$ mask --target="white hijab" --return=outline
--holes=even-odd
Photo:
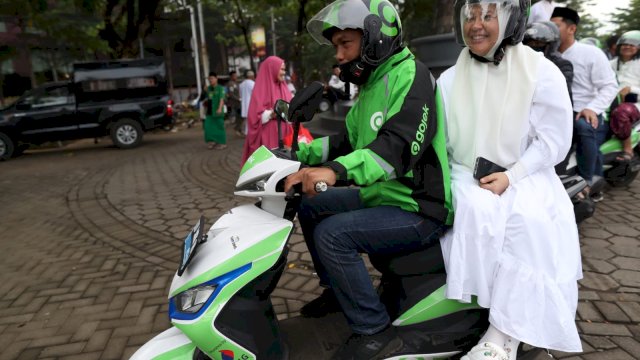
[[[506,46],[504,60],[497,66],[490,62],[484,63],[472,58],[468,50],[462,51],[455,65],[455,76],[452,91],[453,101],[449,101],[447,107],[447,130],[449,152],[455,162],[464,165],[472,172],[476,157],[482,156],[508,169],[521,157],[521,141],[528,126],[524,126],[528,120],[536,85],[538,65],[543,56],[520,43],[514,46]]]

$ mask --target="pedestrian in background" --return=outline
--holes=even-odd
[[[210,72],[208,79],[210,84],[201,95],[201,100],[204,107],[204,111],[205,117],[203,126],[205,142],[209,149],[222,149],[226,148],[226,135],[224,125],[224,108],[225,88],[218,84],[218,75],[214,72]]]
[[[241,116],[243,125],[240,132],[236,131],[236,135],[241,137],[245,137],[247,133],[247,117],[249,105],[255,83],[255,73],[250,70],[246,72],[246,79],[240,83],[239,88],[240,97],[241,103]]]
[[[553,12],[551,20],[559,27],[561,41],[559,49],[563,57],[572,63],[574,70],[574,77],[572,85],[574,120],[574,129],[573,140],[577,145],[576,153],[577,157],[578,174],[584,178],[589,185],[582,195],[589,196],[595,201],[601,201],[603,196],[601,192],[591,194],[591,187],[603,177],[603,159],[599,147],[607,136],[608,126],[604,121],[603,113],[607,110],[618,92],[617,80],[606,56],[599,48],[576,41],[576,35],[581,18],[575,10],[565,7],[556,7]]]
[[[609,36],[605,42],[606,46],[606,48],[602,50],[606,53],[605,54],[609,60],[612,60],[617,57],[617,44],[619,37],[618,35],[614,34],[610,36]]]
[[[229,74],[229,81],[227,84],[227,92],[226,103],[228,110],[228,116],[230,121],[233,125],[234,130],[236,134],[241,133],[243,125],[242,123],[242,119],[240,115],[240,97],[237,72],[232,70]]]
[[[633,148],[631,138],[631,129],[634,123],[638,119],[637,110],[634,112],[632,108],[627,106],[614,117],[613,113],[615,113],[614,107],[621,103],[631,103],[634,108],[639,107],[638,96],[640,92],[640,31],[636,30],[625,32],[617,42],[617,57],[610,61],[610,65],[615,72],[619,83],[619,90],[617,99],[612,106],[612,114],[610,124],[611,128],[614,133],[623,143],[623,153],[615,159],[619,161],[631,161],[634,156]]]
[[[269,56],[261,65],[258,72],[248,111],[247,118],[248,132],[245,140],[243,154],[241,162],[241,167],[251,154],[262,145],[268,148],[274,148],[278,146],[278,130],[276,117],[273,108],[277,99],[282,99],[288,102],[292,99],[292,95],[285,81],[285,64],[284,60],[276,56]],[[286,123],[281,123],[281,135],[284,139],[292,130],[291,125]]]
[[[293,96],[295,96],[296,90],[295,86],[292,81],[291,77],[289,75],[285,75],[285,80],[287,84],[287,86]]]

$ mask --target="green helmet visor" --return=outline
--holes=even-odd
[[[371,0],[367,1],[359,0],[337,0],[324,8],[311,19],[307,24],[307,30],[315,41],[321,44],[328,45],[332,45],[330,39],[326,37],[326,31],[335,28],[342,30],[347,29],[357,29],[364,30],[366,17],[371,14],[379,16],[382,21],[382,27],[380,30],[383,35],[392,38],[399,36],[401,30],[400,20],[394,7],[387,1],[383,0]]]
[[[307,29],[314,40],[319,43],[325,45],[332,45],[331,41],[324,36],[324,32],[334,27],[341,30],[348,29],[363,29],[364,25],[364,18],[370,14],[364,3],[360,0],[338,0],[327,6],[314,16],[307,24]]]

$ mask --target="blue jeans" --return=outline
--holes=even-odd
[[[298,217],[321,285],[332,288],[354,333],[369,335],[376,333],[384,329],[390,322],[389,316],[376,291],[373,286],[366,267],[359,253],[381,254],[405,253],[423,248],[439,239],[445,227],[441,222],[426,218],[416,213],[408,212],[394,206],[382,206],[367,208],[360,202],[359,189],[347,188],[332,188],[312,198],[304,197],[299,208]]]
[[[603,156],[599,149],[600,145],[605,141],[608,131],[608,125],[605,123],[602,115],[598,115],[599,125],[595,130],[585,118],[581,118],[574,122],[574,135],[577,146],[576,151],[578,170],[578,174],[584,178],[590,184],[594,175],[603,176]]]

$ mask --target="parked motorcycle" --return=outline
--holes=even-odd
[[[635,158],[630,161],[622,161],[618,160],[623,154],[623,149],[622,142],[614,136],[609,136],[607,140],[600,146],[600,150],[603,155],[603,163],[604,177],[591,185],[591,193],[603,191],[607,183],[611,186],[616,187],[621,187],[626,186],[633,182],[637,176],[640,169],[640,120],[633,125],[631,135],[632,145],[636,154]],[[577,162],[575,149],[572,149],[564,162],[556,166],[556,172],[560,177],[574,205],[574,210],[577,222],[579,223],[585,219],[590,217],[595,213],[596,205],[590,198],[586,198],[580,194],[587,184],[577,173]]]
[[[640,170],[640,120],[632,125],[631,138],[632,146],[636,155],[634,159],[630,161],[623,161],[617,160],[623,153],[623,149],[622,142],[614,136],[609,137],[600,147],[603,157],[604,178],[612,187],[620,187],[629,185],[634,181]]]

